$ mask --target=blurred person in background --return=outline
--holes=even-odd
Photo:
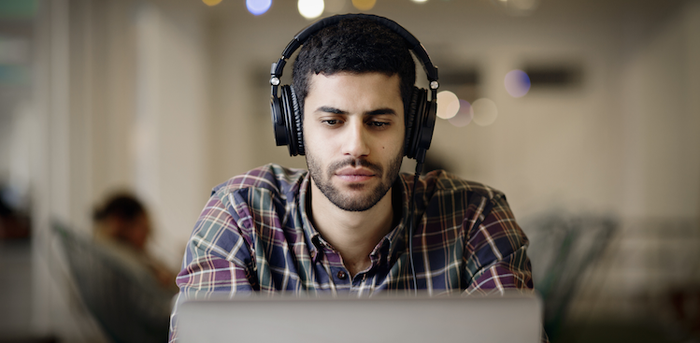
[[[136,197],[127,193],[118,193],[110,196],[94,212],[95,229],[94,233],[96,242],[104,246],[117,258],[126,264],[132,271],[153,276],[163,288],[175,290],[175,273],[169,270],[147,251],[147,243],[152,231],[150,219],[144,206]]]

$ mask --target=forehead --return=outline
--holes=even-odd
[[[323,74],[315,74],[310,77],[309,90],[305,103],[305,111],[314,111],[316,106],[341,106],[343,110],[370,110],[374,107],[378,108],[385,107],[392,108],[403,113],[403,105],[400,90],[400,79],[398,74],[390,75],[377,72],[358,73],[340,72],[329,75]]]

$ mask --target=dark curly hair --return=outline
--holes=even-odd
[[[93,217],[94,221],[102,221],[113,216],[128,221],[132,221],[137,217],[146,213],[145,207],[143,205],[135,196],[127,193],[119,193],[111,196],[107,199],[104,205],[94,210]]]
[[[398,74],[400,79],[400,92],[404,105],[405,113],[409,105],[416,76],[415,64],[405,40],[391,29],[371,19],[363,18],[348,18],[340,21],[336,24],[322,29],[307,39],[300,51],[294,63],[292,85],[296,94],[301,113],[303,114],[304,102],[309,90],[309,80],[313,74],[319,74],[332,75],[339,72],[361,73],[370,72],[379,72],[390,76]]]

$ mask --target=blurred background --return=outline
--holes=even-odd
[[[67,247],[66,230],[77,237],[93,237],[93,211],[111,193],[128,190],[147,206],[152,228],[146,249],[169,269],[178,270],[186,241],[212,187],[237,174],[269,162],[304,168],[304,158],[290,158],[285,147],[275,147],[269,115],[269,69],[296,32],[321,16],[360,11],[390,17],[412,32],[424,45],[441,76],[440,113],[428,159],[429,168],[443,168],[466,179],[482,182],[504,192],[519,222],[530,238],[536,285],[546,301],[546,325],[553,342],[627,341],[698,342],[700,321],[700,2],[692,0],[327,0],[323,1],[163,0],[0,0],[0,215],[0,341],[116,342],[84,296]],[[419,84],[427,82],[419,70]]]

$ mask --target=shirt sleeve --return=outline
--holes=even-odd
[[[464,258],[469,282],[465,294],[479,294],[502,293],[507,289],[533,290],[533,285],[530,261],[526,253],[528,239],[516,222],[503,194],[497,194],[492,200],[484,200],[482,213],[469,230],[466,242]]]
[[[530,261],[525,252],[529,242],[525,234],[516,222],[514,217],[505,198],[502,194],[498,194],[491,201],[484,204],[484,210],[482,216],[478,216],[484,220],[477,220],[470,230],[465,251],[467,274],[471,276],[471,281],[464,293],[468,295],[502,293],[508,289],[515,289],[529,292],[534,290]],[[548,336],[542,326],[541,337],[541,343],[549,343]]]
[[[241,292],[250,292],[254,289],[255,281],[254,274],[249,272],[252,258],[245,240],[241,233],[232,207],[227,206],[227,198],[215,193],[207,203],[198,220],[188,242],[183,262],[183,267],[175,280],[180,290],[171,315],[169,342],[174,342],[178,340],[177,319],[178,305],[183,301],[194,298],[205,299],[210,297],[214,294],[220,295],[224,294],[232,297]]]

